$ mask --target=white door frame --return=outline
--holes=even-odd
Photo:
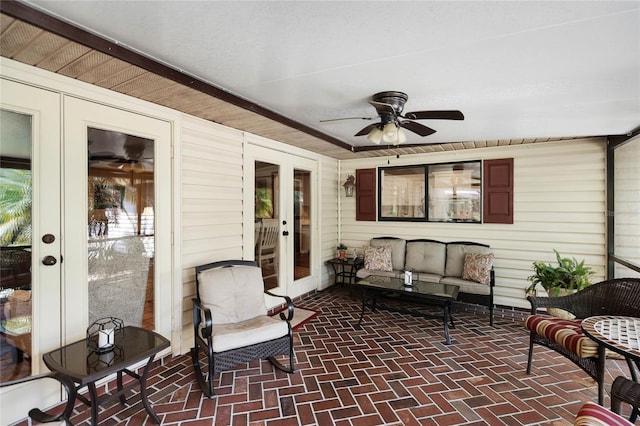
[[[172,272],[171,212],[171,139],[172,135],[170,122],[65,95],[64,100],[64,189],[64,224],[65,230],[64,253],[67,258],[76,260],[74,267],[65,269],[64,341],[68,343],[84,337],[88,323],[88,300],[87,277],[88,273],[87,250],[87,212],[88,208],[87,193],[87,128],[92,127],[126,133],[154,140],[155,247],[154,270],[154,304],[155,330],[167,338],[171,339],[172,307],[172,293],[171,280]]]
[[[32,152],[31,159],[32,181],[32,271],[31,279],[32,299],[32,344],[31,361],[32,375],[48,371],[42,361],[42,354],[59,347],[61,342],[61,247],[62,235],[61,231],[60,124],[60,94],[11,81],[1,78],[0,84],[1,99],[0,106],[4,109],[32,116]],[[0,390],[0,424],[8,424],[25,417],[30,408],[36,406],[45,407],[61,400],[60,387],[49,380],[41,380]],[[55,265],[45,266],[40,261],[46,256],[53,256],[57,261]],[[46,244],[42,241],[43,234],[52,234],[55,238],[54,243]]]
[[[246,143],[244,161],[244,203],[245,207],[244,232],[245,249],[244,253],[245,259],[254,259],[253,248],[255,244],[253,231],[255,216],[253,208],[254,204],[255,180],[255,160],[280,165],[280,196],[279,202],[280,208],[279,220],[280,222],[279,267],[278,287],[272,290],[274,293],[294,297],[299,296],[314,290],[318,287],[319,278],[316,264],[319,258],[318,249],[318,224],[318,161],[301,156],[251,143]],[[309,171],[311,175],[311,223],[310,234],[311,244],[310,275],[293,282],[294,260],[292,255],[294,251],[293,224],[293,175],[294,169]],[[282,236],[282,231],[288,231],[290,235],[286,237]],[[283,220],[288,223],[283,226]]]

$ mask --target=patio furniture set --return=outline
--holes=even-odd
[[[598,382],[599,405],[586,403],[576,417],[575,425],[587,425],[591,421],[600,421],[604,424],[631,424],[619,415],[622,402],[634,407],[630,420],[634,422],[640,408],[640,383],[633,367],[640,369],[639,331],[640,327],[640,279],[618,279],[595,284],[576,294],[554,298],[529,297],[533,309],[524,324],[530,331],[530,343],[527,373],[531,372],[534,342],[554,349],[578,365]],[[288,373],[295,373],[292,321],[295,308],[290,298],[265,291],[261,269],[255,261],[229,260],[196,267],[196,296],[193,300],[194,346],[191,350],[192,363],[201,391],[209,398],[215,397],[214,375],[237,365],[256,359],[268,359],[276,368]],[[79,362],[91,353],[88,338],[43,355],[45,362],[54,373],[41,377],[26,378],[32,380],[47,377],[60,381],[67,389],[68,399],[64,411],[55,416],[48,416],[35,408],[28,415],[39,421],[62,421],[68,424],[74,400],[78,398],[92,407],[92,424],[98,424],[98,404],[118,397],[125,404],[124,392],[139,385],[145,410],[155,422],[159,421],[146,397],[146,378],[149,366],[156,354],[169,346],[169,341],[156,333],[136,327],[125,327],[123,335],[114,341],[119,350],[108,363]],[[456,299],[460,286],[438,280],[413,280],[412,273],[401,278],[397,275],[372,273],[365,260],[366,271],[355,286],[363,291],[359,326],[362,322],[366,306],[377,307],[379,297],[403,298],[409,297],[411,301],[441,308],[443,315],[426,315],[443,320],[446,343],[450,343],[449,326],[454,326],[450,310],[452,301]],[[611,394],[611,410],[602,407],[606,350],[614,351],[627,359],[633,381],[620,376],[613,384]],[[408,245],[421,248],[422,257],[428,256],[426,248],[438,243],[444,247],[445,259],[450,253],[458,253],[470,248],[473,254],[487,246],[468,243],[448,244],[422,240]],[[117,372],[117,393],[98,396],[95,390],[95,381]],[[574,320],[556,319],[537,311],[552,306],[563,308],[577,316]],[[268,316],[264,294],[281,299],[284,309],[276,315]],[[147,359],[141,374],[130,371],[127,366]],[[122,386],[122,373],[137,380]],[[77,392],[86,385],[89,389],[89,399]],[[2,384],[7,387],[21,380]],[[430,271],[418,271],[427,275]]]

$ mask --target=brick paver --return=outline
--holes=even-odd
[[[443,328],[439,321],[385,311],[367,312],[361,331],[353,328],[359,316],[359,302],[342,289],[329,289],[299,301],[298,305],[323,312],[295,331],[296,372],[293,376],[274,371],[268,361],[258,361],[243,365],[216,377],[217,398],[212,400],[203,397],[196,383],[188,355],[164,358],[150,373],[149,388],[150,399],[163,425],[403,425],[415,424],[422,425],[569,425],[583,401],[597,401],[597,388],[594,381],[569,361],[548,349],[535,347],[533,374],[525,374],[529,338],[522,324],[523,312],[497,310],[494,327],[489,327],[487,314],[466,305],[456,305],[454,311],[456,328],[451,330],[452,345],[444,345]],[[114,402],[101,410],[101,424],[151,424],[140,403],[125,408]],[[623,361],[609,361],[609,384],[614,376],[629,374]],[[78,404],[72,421],[77,425],[88,425],[88,407]]]

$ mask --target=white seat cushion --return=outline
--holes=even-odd
[[[288,327],[286,322],[277,317],[276,318],[264,315],[249,319],[238,323],[222,324],[213,325],[213,341],[212,346],[214,352],[221,352],[268,341],[284,336],[288,334]]]

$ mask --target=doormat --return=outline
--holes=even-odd
[[[299,307],[295,306],[294,309],[294,315],[291,324],[294,330],[300,327],[317,316],[321,314],[321,311],[318,311]],[[272,314],[274,316],[279,315],[280,312],[287,314],[284,310]]]
[[[292,322],[292,327],[294,330],[300,327],[317,316],[321,314],[321,311],[317,311],[299,307],[294,307],[294,316]]]

